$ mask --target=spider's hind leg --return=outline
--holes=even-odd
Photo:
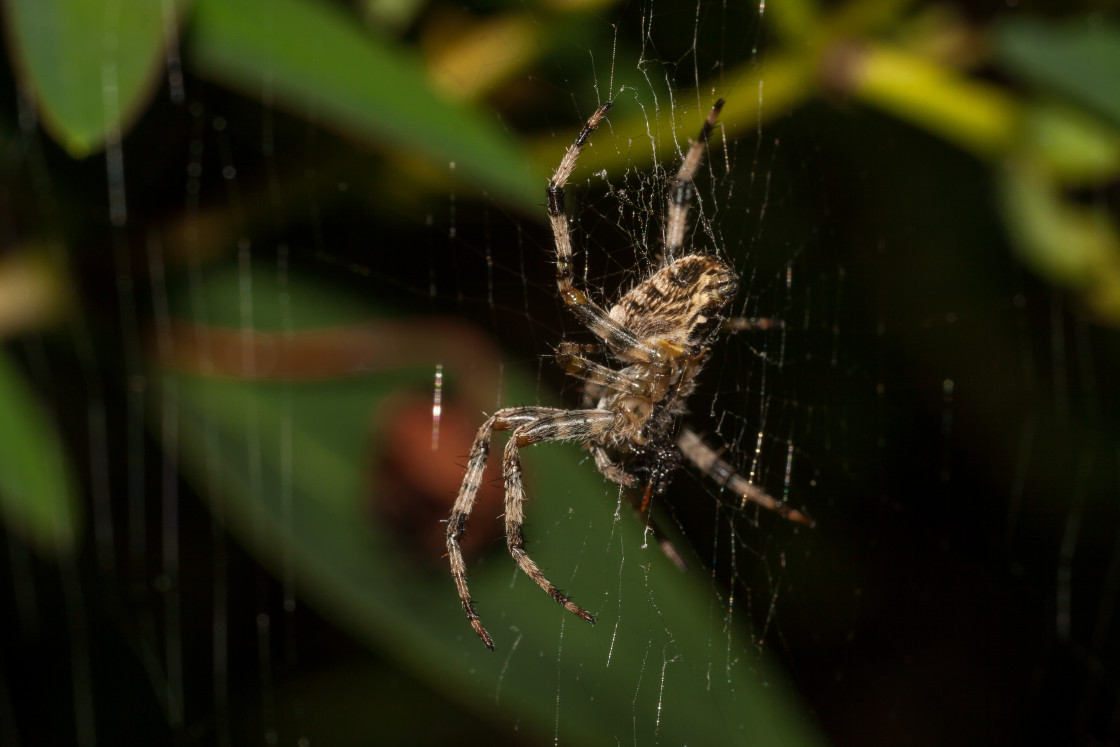
[[[743,505],[752,502],[777,513],[785,518],[811,527],[815,525],[812,519],[803,513],[791,508],[785,503],[777,500],[742,476],[713,449],[702,440],[698,434],[686,427],[681,430],[677,442],[683,456],[706,476],[739,496]]]

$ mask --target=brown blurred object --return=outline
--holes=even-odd
[[[463,479],[464,468],[480,418],[478,413],[454,403],[442,405],[438,442],[433,439],[433,398],[406,392],[384,403],[377,419],[379,430],[375,437],[371,502],[378,519],[392,530],[402,547],[419,561],[444,570],[446,518]],[[466,557],[476,557],[486,551],[500,535],[503,494],[499,472],[492,462],[487,466],[475,509],[476,521],[472,523],[462,543]]]
[[[441,363],[450,371],[458,372],[455,386],[465,399],[480,402],[492,396],[500,364],[496,348],[487,336],[467,324],[451,319],[437,317],[424,319],[380,320],[326,328],[287,331],[202,325],[173,319],[156,335],[152,335],[148,347],[163,368],[216,378],[281,381],[311,381],[337,379],[402,368]]]
[[[501,381],[501,362],[496,345],[477,329],[456,320],[442,318],[400,320],[379,320],[344,326],[296,331],[277,331],[208,326],[172,320],[162,335],[152,339],[149,348],[162,366],[190,374],[226,379],[314,383],[408,368],[444,372],[447,386],[441,393],[438,421],[434,411],[434,389],[420,390],[415,384],[389,393],[370,406],[374,413],[369,453],[368,505],[372,518],[390,528],[403,550],[419,562],[440,568],[444,567],[445,522],[463,477],[465,462],[484,412],[498,408],[497,390]],[[498,539],[502,523],[494,519],[502,514],[503,491],[497,471],[488,466],[476,509],[479,520],[471,526],[462,548],[468,557],[476,557]]]

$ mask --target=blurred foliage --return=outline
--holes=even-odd
[[[363,290],[273,281],[245,267],[246,247],[275,239],[289,214],[352,198],[377,210],[387,227],[367,242],[368,261],[409,250],[392,242],[401,223],[422,223],[429,198],[478,199],[541,222],[544,180],[598,97],[621,102],[594,140],[592,167],[614,173],[671,161],[715,96],[728,95],[720,137],[738,141],[803,106],[843,101],[876,109],[947,142],[987,167],[1007,235],[1026,266],[1104,324],[1120,327],[1120,245],[1113,206],[1088,194],[1116,183],[1120,165],[1120,24],[1093,12],[1061,18],[992,15],[976,23],[948,6],[890,0],[780,1],[765,5],[762,44],[710,74],[651,76],[642,66],[645,38],[606,22],[618,8],[602,0],[550,0],[532,5],[227,0],[157,3],[86,0],[4,0],[7,46],[20,108],[5,115],[5,139],[30,151],[32,193],[15,198],[6,250],[13,256],[39,257],[43,238],[68,244],[63,262],[38,264],[33,284],[21,263],[0,264],[0,287],[40,288],[14,304],[0,304],[0,328],[10,338],[47,323],[70,325],[85,364],[123,345],[129,376],[152,379],[151,422],[173,415],[179,427],[151,429],[215,512],[277,575],[293,575],[302,597],[402,668],[472,711],[523,725],[529,740],[721,742],[749,726],[753,742],[803,745],[818,739],[796,701],[762,663],[728,665],[727,675],[712,677],[697,664],[712,661],[713,621],[704,593],[643,545],[637,521],[603,521],[601,480],[589,470],[573,471],[577,450],[552,447],[526,457],[538,492],[531,517],[539,551],[558,570],[585,564],[612,572],[597,579],[573,569],[568,585],[603,608],[596,630],[565,619],[556,638],[557,610],[510,578],[509,563],[480,560],[471,578],[477,600],[505,621],[498,657],[474,645],[446,577],[418,570],[370,512],[378,467],[392,402],[402,391],[429,392],[434,364],[466,333],[454,327],[424,331],[431,338],[411,349],[393,303],[365,304]],[[26,374],[0,357],[0,511],[7,526],[48,552],[66,551],[86,530],[73,496],[74,470],[49,413],[33,402]],[[265,113],[228,137],[251,141],[255,155],[224,199],[200,203],[193,151],[165,152],[166,142],[200,142],[197,130],[226,128],[194,110],[208,95],[255,100]],[[279,159],[276,111],[293,114],[340,136],[345,147],[317,150],[313,164]],[[125,297],[132,283],[152,285],[154,333],[116,329],[96,307],[114,280]],[[124,163],[160,170],[164,157],[187,166],[187,207],[167,210],[157,184],[129,191]],[[471,383],[470,367],[492,362],[478,347],[446,372],[472,415],[492,405],[495,394]],[[309,331],[321,370],[286,369],[284,348],[298,331]],[[525,371],[506,368],[504,401],[540,400]],[[78,164],[27,146],[40,126]],[[124,190],[131,212],[104,214],[105,178],[110,192]],[[82,256],[100,251],[117,264],[90,272]],[[356,342],[369,346],[379,361],[347,357]],[[622,601],[640,588],[653,600],[640,606]],[[160,271],[137,279],[138,256]],[[592,72],[588,49],[612,69]],[[548,676],[524,663],[519,658],[539,658]],[[615,623],[635,628],[628,635],[607,634]],[[659,690],[660,663],[674,671]]]
[[[133,2],[108,3],[97,0],[12,0],[4,3],[8,32],[9,54],[20,77],[24,93],[33,99],[44,128],[75,158],[83,158],[104,148],[108,141],[118,141],[149,104],[166,72],[165,64],[176,45],[178,21],[187,6],[187,0],[163,3]]]
[[[82,526],[82,513],[76,502],[73,481],[51,419],[44,414],[9,357],[0,354],[0,400],[4,405],[4,421],[0,433],[0,514],[9,530],[29,540],[39,549],[48,553],[69,552]]]

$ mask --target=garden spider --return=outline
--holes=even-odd
[[[482,625],[470,596],[460,541],[477,496],[494,431],[512,431],[503,454],[507,547],[518,566],[542,589],[570,611],[593,624],[596,618],[558,591],[524,550],[524,491],[519,450],[534,443],[569,440],[583,443],[591,452],[597,468],[608,479],[628,489],[645,484],[639,511],[647,513],[651,497],[663,491],[683,458],[746,503],[751,501],[800,523],[811,525],[811,519],[767,494],[738,473],[691,429],[678,426],[714,338],[721,329],[741,329],[766,326],[753,320],[725,318],[721,313],[737,293],[739,278],[727,264],[713,255],[683,252],[694,177],[723,104],[723,99],[716,102],[678,170],[668,202],[660,269],[628,291],[608,312],[573,285],[571,228],[564,212],[564,189],[582,149],[613,103],[607,102],[594,113],[564,155],[547,188],[548,210],[555,244],[558,293],[580,322],[600,340],[596,346],[562,342],[555,357],[565,372],[584,381],[583,409],[571,410],[534,406],[502,408],[486,419],[473,442],[464,478],[447,525],[447,552],[462,606],[474,631],[491,651],[495,644]],[[585,357],[598,351],[624,365],[616,370]],[[673,547],[651,526],[667,556],[683,566]]]

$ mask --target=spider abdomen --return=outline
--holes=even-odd
[[[673,261],[626,293],[610,310],[609,315],[613,320],[635,332],[639,338],[653,342],[663,341],[676,345],[694,355],[707,343],[718,329],[721,311],[734,297],[738,288],[738,275],[720,259],[708,255],[692,254]]]

